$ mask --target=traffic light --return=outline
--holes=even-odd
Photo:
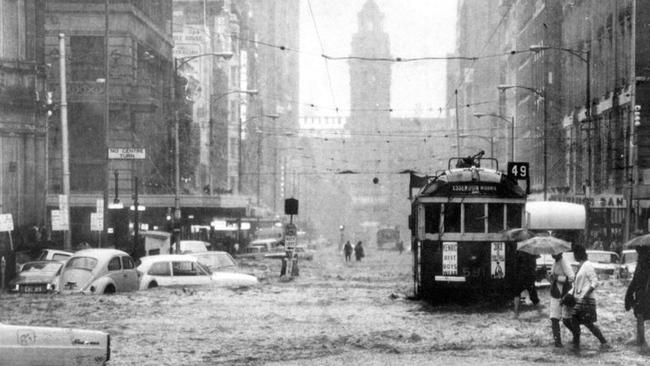
[[[639,127],[641,124],[641,105],[635,105],[634,108],[634,125],[635,127]]]
[[[50,116],[52,115],[55,108],[55,105],[53,101],[53,92],[49,92],[49,90],[46,94],[45,108],[47,112],[48,116]]]

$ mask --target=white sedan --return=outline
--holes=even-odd
[[[180,286],[211,285],[229,287],[254,286],[258,284],[258,279],[254,276],[240,273],[228,272],[213,272],[206,266],[200,263],[196,257],[192,255],[174,254],[162,255],[146,256],[141,258],[141,264],[137,267],[140,277],[140,289],[146,289],[161,286]]]
[[[7,325],[0,323],[0,365],[25,366],[45,365],[50,366],[79,365],[105,365],[110,358],[110,336],[105,332],[81,329]]]

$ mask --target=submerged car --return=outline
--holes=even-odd
[[[9,288],[12,291],[22,293],[48,293],[56,290],[59,280],[59,276],[63,267],[66,262],[53,260],[47,260],[43,261],[35,261],[24,263],[22,269],[14,279],[10,281]]]
[[[638,259],[638,254],[636,250],[633,249],[629,250],[624,250],[621,252],[620,273],[620,278],[626,278],[631,279],[634,274],[636,267]]]
[[[22,366],[45,365],[105,365],[110,358],[110,337],[108,333],[91,330],[68,328],[25,326],[8,325],[0,323],[0,365]]]
[[[607,279],[611,277],[616,277],[619,273],[620,263],[620,259],[618,254],[614,252],[597,250],[586,250],[588,259],[592,264],[596,273],[600,279]]]
[[[114,249],[86,249],[77,252],[70,258],[61,272],[59,284],[59,291],[63,293],[108,294],[119,292],[134,291],[138,289],[138,276],[133,259],[125,252]]]
[[[179,246],[180,250],[180,254],[207,252],[210,244],[206,242],[197,240],[180,240],[180,244]],[[172,253],[176,253],[176,244],[172,244]]]
[[[205,265],[199,262],[198,258],[192,255],[171,254],[169,255],[160,255],[141,257],[141,264],[137,267],[140,277],[139,289],[147,289],[162,286],[179,286],[212,285],[228,287],[251,286],[257,285],[258,281],[256,277],[246,274],[231,272],[212,271]]]
[[[200,263],[206,266],[213,272],[219,271],[234,272],[238,272],[239,270],[237,263],[229,253],[224,251],[207,251],[209,252],[195,253],[190,254],[197,258]]]

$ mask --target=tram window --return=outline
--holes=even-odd
[[[440,222],[441,204],[439,203],[435,203],[433,204],[429,204],[425,205],[425,233],[439,233]]]
[[[461,224],[461,205],[458,203],[446,203],[444,206],[444,232],[460,232]]]
[[[504,203],[488,203],[488,232],[493,233],[500,232],[504,230]]]
[[[510,229],[514,228],[518,228],[522,226],[522,219],[523,205],[507,205],[507,228]]]
[[[467,203],[463,205],[465,210],[464,216],[465,222],[464,224],[465,232],[470,233],[481,233],[485,232],[485,204]]]

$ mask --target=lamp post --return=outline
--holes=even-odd
[[[510,158],[513,162],[515,160],[514,147],[514,140],[515,142],[514,133],[514,129],[515,123],[514,116],[510,117],[504,116],[494,113],[473,113],[474,117],[478,118],[485,117],[493,117],[498,118],[510,124]]]
[[[180,204],[180,167],[179,118],[179,108],[177,99],[176,80],[180,68],[189,62],[200,57],[209,56],[220,57],[228,60],[233,56],[233,52],[209,52],[211,53],[206,53],[182,57],[175,57],[172,81],[172,103],[174,111],[174,168],[175,172],[174,183],[175,187],[174,194],[174,208],[175,206],[174,219],[178,223],[181,217]],[[177,253],[179,250],[180,245],[176,245]],[[176,240],[180,240],[177,236]]]
[[[561,51],[569,53],[585,63],[586,63],[586,78],[585,101],[585,123],[591,123],[591,94],[590,90],[591,78],[591,54],[590,50],[583,51],[569,48],[538,45],[532,45],[528,48],[531,52],[538,53],[550,49]],[[586,128],[588,145],[587,147],[588,161],[587,165],[589,184],[593,183],[592,174],[592,161],[591,136],[590,128]]]
[[[208,186],[209,188],[208,192],[211,196],[213,192],[213,184],[212,161],[211,156],[214,148],[213,139],[213,129],[212,106],[210,105],[209,109],[210,113],[209,122],[209,151],[210,161],[208,164],[208,176],[209,182]],[[252,95],[258,95],[258,89],[251,89],[249,90],[231,90],[218,95],[211,99],[210,104],[214,103],[229,95],[237,93]],[[238,153],[239,158],[238,163],[238,168],[239,180],[241,180],[241,134],[242,122],[240,117],[239,120],[239,127],[238,138],[239,142]],[[238,191],[241,190],[241,185],[238,180]]]
[[[547,110],[546,87],[541,90],[532,87],[517,85],[501,85],[497,86],[497,90],[503,91],[514,88],[524,89],[534,93],[544,101],[543,118],[543,198],[546,202],[547,198],[548,159],[547,122]]]

